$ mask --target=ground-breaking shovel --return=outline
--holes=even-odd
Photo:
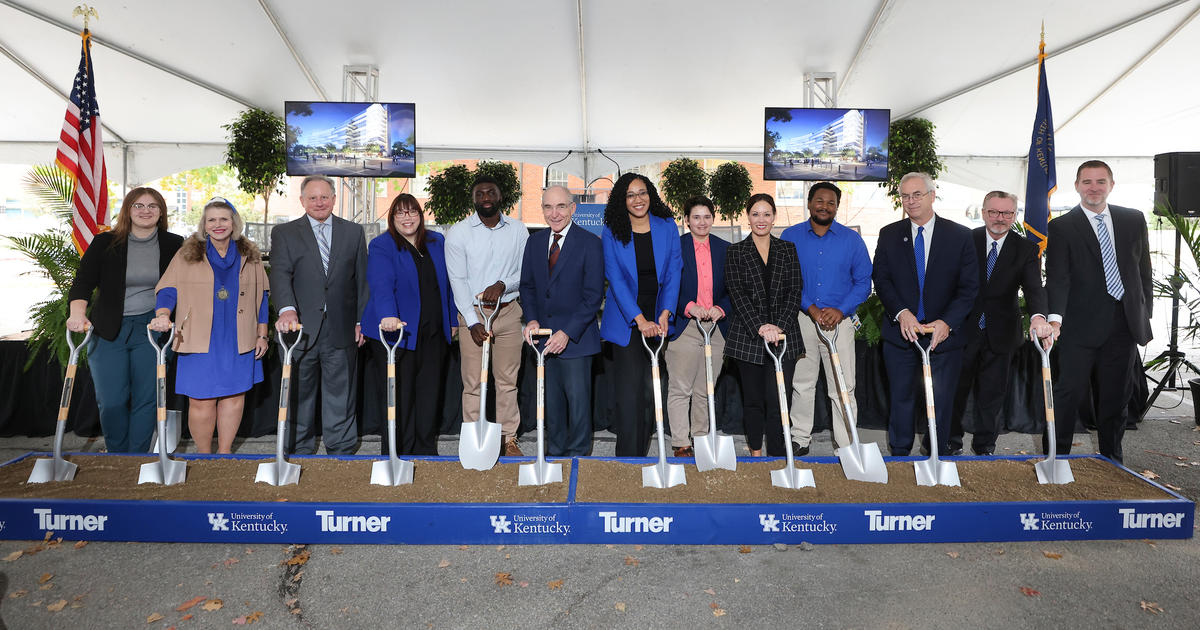
[[[659,455],[657,463],[642,468],[643,487],[667,488],[686,483],[685,470],[681,464],[669,464],[666,459],[666,454],[659,356],[665,344],[665,335],[660,334],[656,345],[653,349],[639,331],[633,331],[639,337],[651,358],[652,370],[652,385]]]
[[[178,443],[181,437],[181,420],[182,412],[178,410],[167,410],[165,427],[166,433],[165,447],[168,453],[172,453],[177,449]],[[158,437],[158,430],[156,426],[152,439],[150,453],[157,454],[160,448]]]
[[[767,352],[774,361],[779,400],[779,404],[786,457],[786,465],[783,469],[771,471],[772,485],[793,489],[797,489],[805,487],[815,487],[815,482],[812,471],[808,469],[796,469],[794,455],[791,444],[790,431],[790,419],[788,411],[788,400],[782,364],[782,360],[786,353],[787,344],[786,335],[781,333],[777,336],[782,344],[778,354],[772,349],[772,345],[764,339],[763,342]]]
[[[74,479],[78,465],[62,459],[62,446],[77,367],[79,351],[90,341],[91,329],[87,327],[82,341],[78,345],[74,345],[71,330],[66,330],[66,339],[70,353],[61,395],[54,442],[53,458],[40,458],[35,461],[33,469],[27,481],[29,483],[43,483],[53,481],[70,481]]]
[[[395,486],[413,483],[414,464],[410,461],[400,460],[397,455],[396,420],[397,410],[395,385],[396,387],[395,353],[404,334],[405,326],[401,323],[398,328],[395,343],[389,345],[383,327],[379,326],[379,339],[387,352],[387,425],[389,450],[387,460],[372,462],[370,484]]]
[[[831,376],[838,386],[844,421],[851,437],[851,444],[839,448],[837,454],[846,479],[887,484],[888,472],[878,445],[874,443],[864,444],[860,442],[850,400],[850,395],[845,375],[842,369],[836,343],[838,335],[838,327],[826,332],[818,323],[816,327],[820,337],[828,349],[833,372]]]
[[[490,470],[496,463],[500,453],[501,428],[499,424],[487,421],[486,414],[492,325],[501,305],[497,302],[490,303],[490,309],[481,299],[474,305],[484,326],[487,337],[482,345],[481,372],[479,390],[480,411],[476,422],[463,422],[460,429],[459,450],[460,463],[465,469]],[[459,334],[470,334],[468,330]]]
[[[938,485],[961,486],[955,462],[943,461],[939,459],[938,437],[936,423],[933,383],[929,350],[927,346],[922,346],[919,337],[913,342],[921,354],[926,406],[930,455],[928,459],[914,462],[915,474],[917,484],[923,486],[933,486]],[[920,333],[932,334],[935,329],[931,326],[920,329]]]
[[[550,464],[545,459],[544,437],[545,433],[545,340],[539,350],[536,337],[546,337],[552,334],[552,330],[543,328],[530,331],[530,344],[537,355],[537,388],[536,393],[537,415],[537,458],[535,462],[519,465],[519,485],[542,485],[563,482],[561,463]]]
[[[716,320],[696,321],[704,337],[704,347],[708,403],[709,429],[708,434],[694,437],[696,466],[699,471],[705,471],[717,468],[736,470],[737,465],[735,449],[732,436],[717,434],[715,395],[711,335],[717,326]]]
[[[290,345],[286,343],[283,331],[277,331],[277,337],[280,348],[282,369],[278,416],[277,421],[276,461],[259,463],[254,483],[263,482],[276,486],[297,484],[301,471],[301,465],[286,462],[284,454],[288,428],[289,393],[293,351],[299,346],[303,334],[301,324],[297,323],[291,329],[297,333],[295,341]]]
[[[141,465],[137,484],[150,483],[173,485],[184,482],[186,475],[186,462],[169,458],[166,442],[166,351],[174,338],[175,328],[173,324],[162,347],[155,342],[155,332],[147,326],[147,335],[156,352],[157,363],[156,368],[156,385],[158,452],[158,461]]]
[[[1035,468],[1039,484],[1067,484],[1075,481],[1068,461],[1057,458],[1056,434],[1050,361],[1049,356],[1050,349],[1044,347],[1032,329],[1029,334],[1041,355],[1042,367],[1042,376],[1046,418],[1048,451],[1046,459],[1035,464]]]

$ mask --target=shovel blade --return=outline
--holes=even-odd
[[[466,469],[478,470],[483,471],[492,469],[498,460],[500,450],[501,428],[499,424],[492,422],[481,420],[474,422],[464,422],[461,426],[459,444],[459,456],[461,465]]]
[[[40,458],[35,461],[34,467],[26,483],[44,483],[52,481],[70,481],[74,479],[78,465],[62,459],[46,458]]]
[[[164,435],[166,440],[166,450],[167,454],[174,453],[177,448],[181,435],[181,418],[182,412],[177,410],[168,410],[166,415]],[[151,442],[152,446],[151,453],[158,454],[160,449],[160,443],[158,437],[158,429],[156,428]]]
[[[543,460],[519,466],[519,477],[518,482],[519,486],[536,485],[543,485],[563,482],[561,463],[550,463]]]
[[[174,485],[182,483],[186,476],[186,462],[168,459],[164,461],[158,461],[141,465],[139,473],[138,484],[149,483],[164,485]]]
[[[720,468],[730,470],[736,470],[737,465],[735,449],[732,436],[716,435],[710,432],[709,434],[694,437],[694,446],[696,466],[699,471],[705,471]]]
[[[677,464],[670,464],[663,461],[642,468],[642,475],[643,487],[666,488],[686,484],[686,480],[684,466]]]
[[[1035,463],[1035,468],[1037,475],[1039,484],[1068,484],[1074,482],[1073,474],[1067,461],[1055,458],[1045,460]]]
[[[938,485],[951,486],[961,486],[956,463],[949,461],[937,460],[932,458],[914,462],[915,473],[917,484],[921,486],[934,486]]]
[[[781,469],[771,471],[771,475],[772,485],[792,489],[798,489],[806,487],[815,487],[815,482],[812,471],[808,469],[796,469],[793,464]]]
[[[280,461],[272,461],[259,464],[254,483],[262,482],[277,486],[297,484],[301,470],[301,465]]]
[[[839,449],[837,454],[845,476],[850,480],[880,483],[888,483],[888,472],[880,450],[876,443],[863,444],[856,442],[850,445]]]
[[[413,483],[414,466],[411,461],[398,460],[373,461],[370,482],[375,485],[397,486]]]

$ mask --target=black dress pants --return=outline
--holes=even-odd
[[[780,395],[773,359],[763,364],[756,364],[736,359],[744,407],[743,420],[748,448],[752,450],[761,450],[765,438],[768,456],[786,456],[785,435],[790,433],[790,428],[783,426],[780,408]],[[791,400],[791,386],[795,370],[795,361],[784,360],[782,364],[786,402]],[[782,413],[786,415],[789,411],[785,408]]]

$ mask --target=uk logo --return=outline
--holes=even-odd
[[[224,513],[208,513],[207,516],[213,531],[229,531],[229,526],[230,520],[224,517]]]
[[[1031,530],[1040,530],[1039,522],[1040,522],[1035,513],[1020,513],[1020,520],[1024,530],[1028,531]]]
[[[495,534],[504,534],[511,533],[512,524],[505,515],[491,515],[489,518]]]
[[[758,515],[760,523],[764,532],[780,532],[780,522],[774,513],[770,514],[760,514]]]

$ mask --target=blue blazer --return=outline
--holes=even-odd
[[[674,340],[681,334],[688,321],[684,310],[689,302],[694,302],[698,294],[697,265],[693,235],[689,232],[680,237],[682,268],[678,305],[675,313],[679,315],[672,322],[669,332],[669,339]],[[714,305],[720,307],[727,315],[718,321],[718,327],[724,337],[728,335],[729,318],[732,313],[732,305],[725,287],[725,260],[729,242],[710,234],[708,238],[712,261],[713,293]]]
[[[971,229],[939,216],[936,220],[926,268],[924,287],[925,322],[942,319],[951,329],[950,337],[937,347],[936,352],[961,348],[966,342],[962,327],[975,302],[979,288],[978,264]],[[901,346],[910,345],[903,338],[895,319],[898,313],[906,308],[916,316],[920,296],[910,221],[906,218],[886,226],[880,230],[873,266],[875,289],[884,307],[885,315],[881,330],[883,340]]]
[[[416,349],[416,331],[421,310],[418,272],[411,254],[398,248],[392,236],[386,231],[370,241],[368,249],[367,276],[369,298],[361,320],[362,334],[372,339],[379,339],[378,327],[383,317],[397,317],[408,324],[399,347],[408,350]],[[447,344],[451,342],[451,328],[456,325],[455,316],[457,312],[449,283],[445,260],[444,237],[438,233],[426,230],[426,245],[436,271],[438,286],[442,299],[442,327]]]
[[[605,268],[605,274],[609,284],[605,299],[605,306],[601,320],[601,338],[621,346],[628,346],[636,326],[636,316],[641,313],[637,304],[638,282],[636,255],[632,238],[625,245],[615,238],[606,226],[602,232]],[[651,232],[658,282],[655,317],[665,309],[674,318],[679,296],[682,265],[680,242],[677,225],[672,220],[650,215]]]
[[[604,260],[601,239],[578,225],[572,225],[561,243],[561,252],[552,274],[549,270],[548,255],[551,232],[549,228],[534,233],[527,239],[522,266],[520,288],[521,307],[526,321],[537,321],[544,328],[564,331],[570,339],[560,358],[576,358],[597,354],[601,348],[597,316],[604,291]]]

